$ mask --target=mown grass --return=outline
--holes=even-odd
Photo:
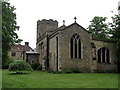
[[[45,72],[35,71],[30,71],[26,74],[22,74],[18,75],[12,74],[13,72],[8,71],[8,69],[2,71],[2,88],[118,88],[118,74],[114,74],[108,73],[110,74],[104,73],[78,73],[74,74],[76,73],[68,74],[63,73],[61,74],[54,74]]]

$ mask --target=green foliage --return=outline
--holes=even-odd
[[[71,70],[73,71],[71,72],[76,73],[80,73],[80,72],[79,68],[76,68]]]
[[[67,69],[62,72],[64,73],[80,73],[80,72],[79,68],[75,68],[73,69]]]
[[[62,72],[66,73],[72,73],[72,70],[71,69],[67,69]]]
[[[62,71],[59,71],[47,70],[48,73],[58,74],[65,73],[80,73],[80,72],[79,68],[74,68],[76,69],[66,69]]]
[[[2,66],[2,69],[8,69],[8,68],[11,62],[12,64],[13,60],[12,57],[8,56],[8,58],[7,62],[5,66]]]
[[[32,66],[33,70],[37,70],[38,68],[39,66],[40,68],[40,64],[38,62],[34,62],[33,64],[32,62],[31,68]]]
[[[19,30],[19,26],[17,26],[16,18],[16,14],[14,13],[15,7],[14,6],[10,6],[10,3],[6,2],[2,2],[2,65],[5,66],[7,65],[9,58],[8,53],[10,50],[11,45],[15,43],[19,43],[23,40],[19,39],[18,40],[18,36],[16,32],[14,31]]]
[[[42,65],[40,64],[37,69],[38,70],[42,70]]]
[[[45,70],[49,73],[52,73],[54,71],[50,70]]]
[[[48,73],[59,74],[63,73],[61,72],[63,71],[59,71],[47,70]]]
[[[22,61],[16,61],[12,62],[9,66],[9,71],[16,71],[16,73],[22,73],[22,71],[31,71],[32,69],[30,65],[25,61],[21,60]]]
[[[119,15],[115,15],[112,17],[112,21],[114,22],[110,23],[111,28],[110,33],[111,35],[112,33],[112,37],[111,37],[114,41],[118,42],[116,44],[116,48],[117,54],[116,52],[117,56],[117,60],[118,58],[117,62],[118,66],[118,70],[120,73],[120,16]]]
[[[93,38],[98,39],[103,39],[101,40],[106,39],[108,38],[108,34],[109,30],[108,25],[107,26],[106,21],[107,17],[99,17],[95,16],[92,20],[93,21],[89,21],[91,22],[91,26],[90,24],[88,28],[89,30],[90,33],[91,31]]]
[[[119,41],[117,40],[120,39],[120,16],[116,15],[115,14],[112,18],[112,23],[109,23],[109,24],[111,28],[109,33],[113,35],[112,36],[111,39],[112,37],[115,41]]]
[[[58,71],[57,74],[61,74],[62,72],[63,71]]]

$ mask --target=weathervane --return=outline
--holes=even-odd
[[[76,24],[76,19],[78,18],[74,17],[75,21]]]

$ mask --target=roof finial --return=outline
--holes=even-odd
[[[74,17],[75,21],[76,24],[76,19],[78,18]]]
[[[65,20],[63,20],[63,26],[65,26]]]

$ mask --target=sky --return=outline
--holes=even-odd
[[[9,0],[9,1],[13,7],[14,5],[16,9],[15,11],[17,19],[16,19],[18,27],[19,25],[20,27],[19,31],[16,32],[21,40],[22,38],[23,40],[24,41],[20,44],[24,45],[24,42],[29,42],[29,44],[33,49],[36,48],[36,40],[37,22],[38,20],[47,19],[51,19],[56,20],[59,22],[59,26],[62,26],[63,24],[63,20],[65,20],[65,25],[67,26],[73,23],[74,21],[74,17],[77,17],[77,23],[84,27],[85,29],[90,25],[90,21],[96,16],[108,17],[108,21],[111,21],[111,16],[118,13],[118,3],[120,0]],[[112,10],[113,12],[113,13],[111,12]]]

